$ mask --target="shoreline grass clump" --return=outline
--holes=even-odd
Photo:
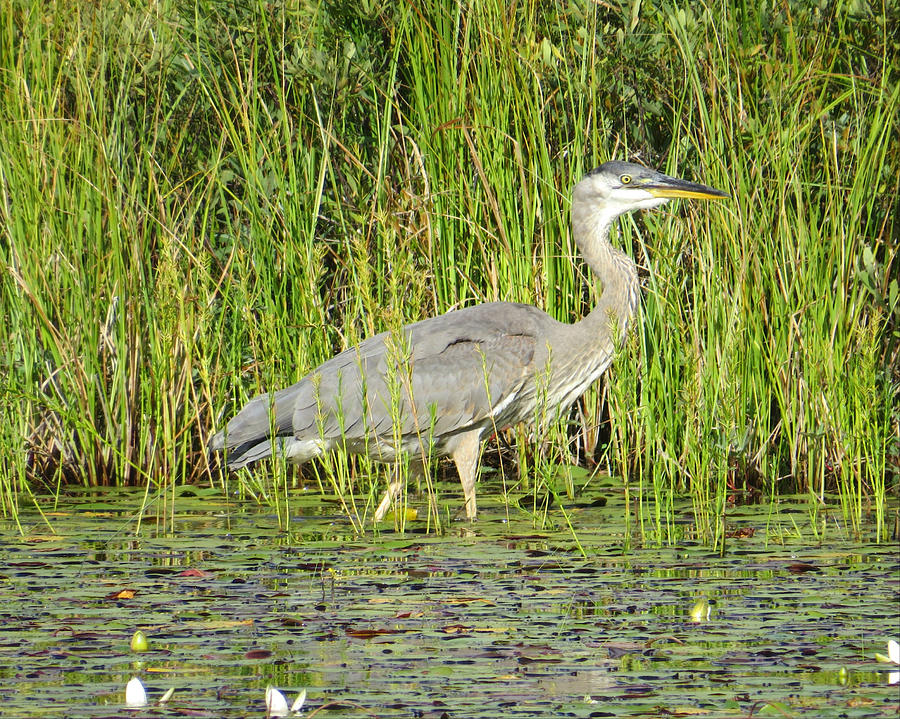
[[[896,208],[900,177],[900,69],[888,28],[899,19],[891,6],[840,10],[803,2],[699,6],[570,3],[564,6],[508,6],[492,2],[403,4],[175,3],[31,3],[1,0],[0,19],[0,317],[9,329],[0,340],[0,513],[13,516],[33,492],[64,493],[66,486],[137,485],[168,494],[184,483],[232,484],[208,465],[205,444],[231,408],[263,390],[292,383],[334,353],[375,332],[479,301],[500,299],[534,303],[565,322],[580,318],[599,292],[569,260],[568,192],[582,172],[610,157],[635,157],[662,170],[729,189],[735,200],[716,207],[688,208],[622,223],[619,240],[645,269],[641,317],[611,372],[535,448],[525,427],[502,459],[504,474],[515,474],[515,454],[532,453],[523,485],[549,475],[534,463],[575,461],[622,476],[642,538],[663,543],[679,539],[675,500],[692,497],[694,531],[709,543],[722,543],[723,515],[734,502],[773,502],[801,491],[812,505],[839,495],[846,535],[886,540],[900,480],[900,340]],[[280,497],[304,478],[281,472]]]

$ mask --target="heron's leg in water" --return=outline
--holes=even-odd
[[[375,512],[374,518],[376,522],[380,522],[384,518],[402,489],[402,479],[396,479],[391,481],[385,494]],[[412,458],[409,462],[409,480],[415,480],[417,484],[419,480],[425,476],[425,472],[424,461],[420,458]]]
[[[478,472],[478,463],[481,451],[481,429],[468,432],[457,436],[455,445],[450,452],[456,465],[464,493],[466,514],[469,520],[474,520],[477,512],[475,483]]]

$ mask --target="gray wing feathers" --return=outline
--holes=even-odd
[[[489,420],[501,408],[513,400],[533,374],[540,340],[554,321],[534,307],[497,302],[458,311],[403,327],[405,342],[387,332],[373,337],[333,357],[290,388],[254,397],[210,443],[211,450],[230,448],[229,464],[238,467],[271,454],[273,429],[275,436],[365,443],[374,437],[388,441],[398,434],[423,438],[446,435]]]
[[[411,350],[406,358],[401,349],[392,348],[389,337],[381,336],[382,352],[361,355],[352,362],[326,363],[307,378],[294,406],[293,425],[295,436],[359,440],[374,436],[390,438],[395,431],[402,435],[441,436],[489,418],[496,407],[509,400],[520,388],[530,372],[535,344],[534,337],[501,335],[475,338],[455,338],[437,351],[427,343],[418,344],[414,335],[410,339]]]

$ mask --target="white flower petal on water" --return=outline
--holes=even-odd
[[[888,678],[888,684],[896,684],[900,683],[900,672],[895,671],[889,673]]]
[[[142,683],[137,677],[133,677],[126,685],[126,695],[125,702],[127,707],[134,708],[143,707],[147,705],[147,698],[145,689]]]
[[[283,694],[277,689],[270,685],[266,687],[265,697],[268,717],[283,717],[289,714],[288,704]]]
[[[890,659],[893,663],[900,664],[900,643],[894,640],[888,640],[888,655]]]
[[[305,702],[307,695],[307,690],[303,689],[298,695],[294,702],[291,706],[290,711],[295,714],[300,712]]]

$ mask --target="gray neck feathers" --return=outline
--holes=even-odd
[[[623,335],[627,324],[637,308],[639,292],[639,283],[635,264],[627,254],[611,245],[609,241],[610,230],[619,213],[601,201],[580,202],[576,199],[572,206],[572,224],[574,240],[586,262],[602,284],[602,294],[597,306],[578,324],[592,330],[596,342],[608,345],[614,324],[618,326],[619,335]]]

